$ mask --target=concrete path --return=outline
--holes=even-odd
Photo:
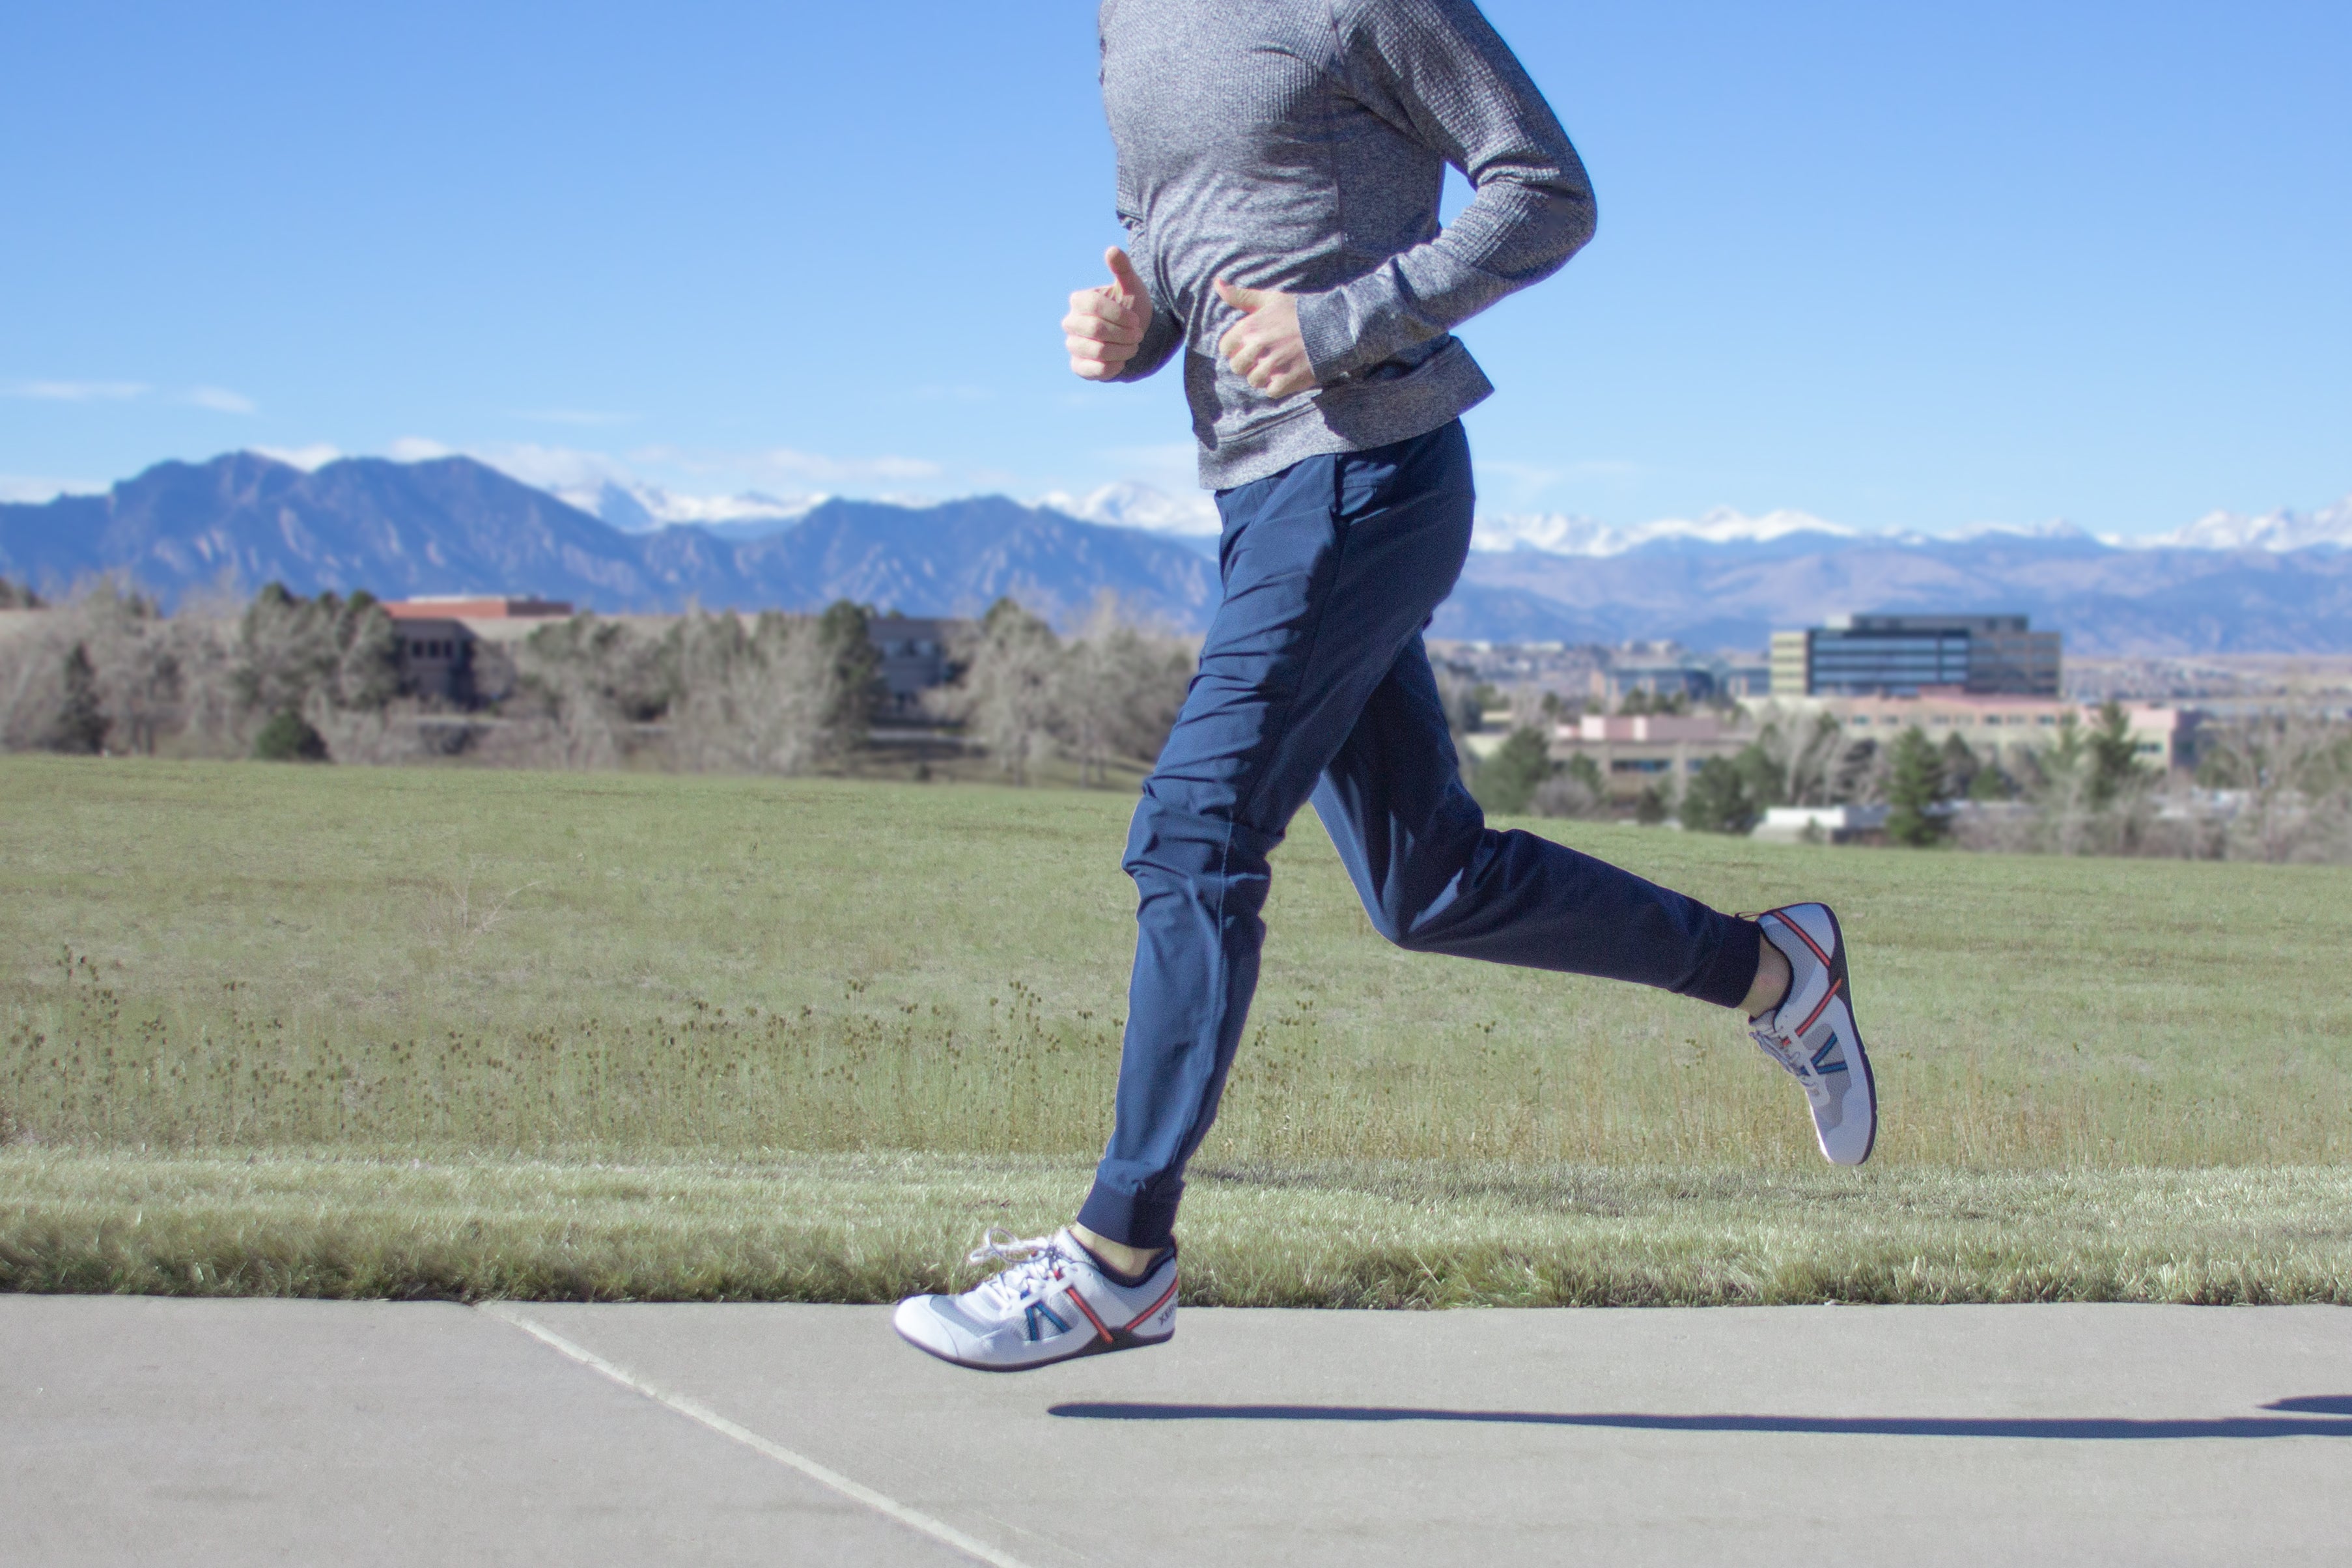
[[[900,1347],[880,1310],[746,1306],[518,1307],[503,1316],[453,1306],[0,1297],[0,1560],[13,1565],[307,1563],[1077,1564],[1610,1563],[2344,1563],[2352,1550],[2352,1310],[2083,1307],[1370,1313],[1185,1311],[1174,1346],[1005,1378],[958,1371]]]

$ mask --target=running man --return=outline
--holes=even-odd
[[[963,1366],[1010,1371],[1168,1340],[1177,1310],[1176,1219],[1186,1165],[1211,1126],[1257,980],[1271,852],[1311,799],[1380,933],[1406,949],[1640,983],[1747,1013],[1755,1040],[1801,1082],[1826,1157],[1858,1165],[1875,1142],[1875,1090],[1851,1011],[1839,922],[1818,902],[1738,919],[1539,837],[1489,828],[1465,786],[1421,634],[1465,563],[1475,495],[1462,415],[1493,389],[1452,328],[1503,297],[1555,273],[1592,235],[1596,208],[1579,155],[1522,68],[1470,0],[1103,0],[1099,16],[1102,91],[1118,154],[1118,205],[1129,247],[1107,253],[1110,282],[1076,293],[1063,328],[1073,371],[1089,381],[1137,381],[1181,353],[1203,485],[1217,494],[1223,593],[1188,697],[1135,813],[1123,865],[1139,888],[1138,939],[1111,1139],[1076,1220],[1048,1239],[990,1238],[971,1260],[1005,1266],[968,1293],[903,1300],[894,1323],[919,1348]],[[1437,221],[1446,165],[1465,173],[1475,197],[1449,227]]]

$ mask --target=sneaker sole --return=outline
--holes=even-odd
[[[1824,903],[1822,907],[1831,923],[1834,956],[1832,963],[1832,982],[1845,999],[1848,1016],[1853,1026],[1854,1056],[1860,1067],[1868,1098],[1870,1116],[1870,1137],[1862,1154],[1847,1168],[1854,1168],[1867,1163],[1874,1149],[1879,1122],[1874,1078],[1859,1026],[1847,966],[1842,926],[1833,910]]]
[[[1168,1343],[1173,1333],[1148,1339],[1125,1331],[1113,1331],[1108,1342],[1099,1334],[1089,1339],[1083,1348],[1033,1362],[1002,1364],[971,1361],[955,1357],[907,1335],[894,1324],[894,1331],[907,1343],[934,1358],[958,1367],[991,1373],[1008,1373],[1033,1371],[1082,1358],[1120,1351],[1147,1348]]]

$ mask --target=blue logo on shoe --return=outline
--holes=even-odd
[[[1842,1058],[1831,1060],[1832,1055],[1839,1049],[1840,1042],[1838,1036],[1832,1031],[1823,1044],[1811,1057],[1811,1064],[1815,1070],[1822,1074],[1848,1071],[1848,1066]]]
[[[1027,1308],[1025,1315],[1026,1337],[1032,1343],[1043,1338],[1040,1328],[1040,1319],[1051,1324],[1055,1333],[1067,1333],[1069,1325],[1043,1304],[1034,1304]]]

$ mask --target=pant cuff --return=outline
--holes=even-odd
[[[1076,1223],[1109,1240],[1138,1248],[1155,1249],[1170,1245],[1181,1194],[1146,1196],[1118,1192],[1097,1179],[1078,1214]]]
[[[1726,1008],[1739,1008],[1752,988],[1760,965],[1762,931],[1759,923],[1727,916],[1721,917],[1724,930],[1712,959],[1685,994]]]

